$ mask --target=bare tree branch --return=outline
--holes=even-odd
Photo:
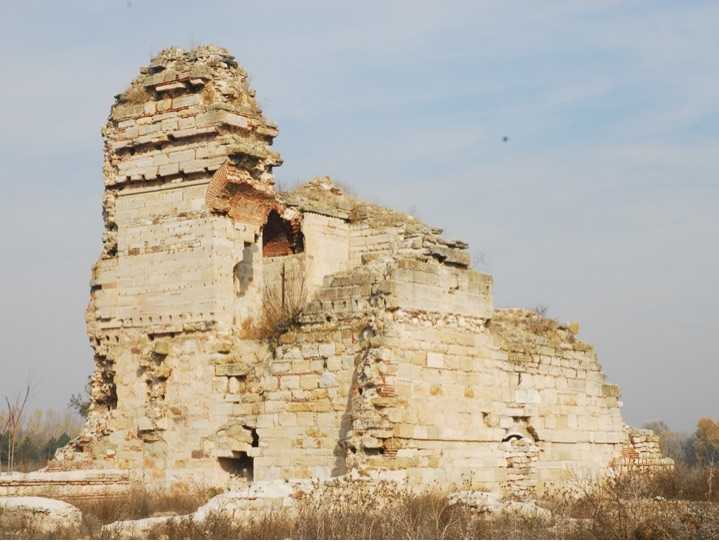
[[[6,425],[8,434],[8,444],[7,467],[8,472],[12,471],[14,467],[15,452],[17,441],[22,424],[22,418],[29,399],[31,388],[30,384],[27,384],[24,395],[18,394],[12,402],[7,395],[5,397],[8,413]]]

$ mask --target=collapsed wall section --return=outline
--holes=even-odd
[[[613,466],[619,470],[626,469],[637,469],[640,471],[658,471],[674,468],[674,460],[663,455],[660,443],[660,437],[654,431],[646,429],[642,429],[625,426],[625,439],[621,457],[615,459]]]
[[[361,365],[363,393],[354,396],[353,464],[365,470],[386,470],[414,485],[434,483],[465,485],[477,488],[500,488],[509,496],[523,499],[548,484],[564,481],[570,475],[598,474],[620,454],[625,438],[617,387],[607,384],[592,348],[578,340],[571,330],[528,311],[495,311],[491,318],[398,308],[387,316],[383,334],[375,340],[376,347]]]

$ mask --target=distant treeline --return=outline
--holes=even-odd
[[[71,438],[78,434],[82,421],[74,412],[68,411],[62,413],[52,410],[37,410],[23,419],[18,431],[15,444],[13,471],[29,471],[43,467],[54,455],[56,450],[67,444]],[[8,468],[8,458],[10,451],[11,432],[6,428],[7,414],[0,411],[0,472],[6,472]]]
[[[19,442],[15,451],[15,466],[17,470],[24,472],[40,468],[46,464],[54,455],[56,450],[67,444],[71,439],[70,435],[64,432],[58,437],[51,437],[45,442],[38,442],[37,438],[32,435],[25,435]],[[7,465],[8,461],[8,451],[10,439],[9,432],[0,433],[0,465]]]
[[[705,417],[698,420],[696,432],[689,434],[672,431],[665,422],[660,421],[644,424],[645,428],[653,430],[660,438],[660,442],[663,454],[677,462],[691,466],[719,466],[719,421]]]

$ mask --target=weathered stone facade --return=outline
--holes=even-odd
[[[496,489],[521,499],[545,485],[583,472],[596,474],[628,454],[618,387],[607,383],[592,347],[577,339],[577,326],[565,326],[527,310],[493,308],[491,277],[472,269],[466,243],[441,239],[441,230],[429,228],[412,217],[352,198],[328,178],[317,178],[289,193],[276,192],[271,170],[282,162],[271,146],[278,129],[262,115],[242,69],[225,50],[203,46],[189,51],[172,49],[161,52],[117,99],[105,128],[104,250],[93,271],[87,327],[96,358],[90,417],[82,435],[59,453],[53,468],[127,468],[135,478],[167,482],[190,479],[220,485],[236,480],[327,478],[354,470],[419,485],[427,483]],[[277,333],[259,332],[272,300],[303,309]]]

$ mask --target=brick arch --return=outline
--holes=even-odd
[[[283,256],[304,251],[304,238],[298,222],[284,219],[274,208],[268,213],[266,222],[263,227],[263,256],[268,257]]]
[[[238,222],[255,224],[259,226],[264,225],[271,211],[281,212],[284,208],[275,198],[274,186],[271,182],[255,179],[245,170],[239,168],[230,161],[226,161],[214,174],[206,192],[206,202],[209,210],[216,213],[225,214]]]

